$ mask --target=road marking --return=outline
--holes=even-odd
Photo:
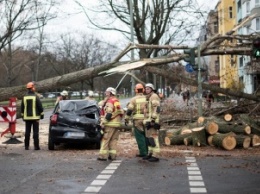
[[[188,174],[190,189],[190,193],[207,193],[207,191],[205,187],[205,182],[204,184],[203,177],[201,176],[201,172],[196,162],[196,158],[192,156],[190,156],[188,155],[193,153],[187,152],[185,154],[185,158],[187,165]]]
[[[84,191],[84,193],[98,193],[106,183],[115,171],[120,165],[122,161],[123,160],[115,160],[111,162],[96,178]]]

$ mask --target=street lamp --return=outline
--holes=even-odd
[[[134,33],[133,28],[134,30],[133,21],[133,4],[132,0],[129,0],[130,16],[130,26],[131,38],[131,42],[134,43]],[[131,76],[131,95],[134,96],[135,78],[134,80],[133,76]],[[135,60],[134,59],[134,51],[132,48],[131,53],[131,61]],[[134,72],[133,73],[134,75]]]

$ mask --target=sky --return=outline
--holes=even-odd
[[[51,32],[52,36],[56,37],[57,36],[58,36],[62,33],[69,33],[82,32],[90,34],[94,34],[101,39],[103,39],[109,42],[114,38],[120,39],[118,38],[124,39],[122,35],[116,32],[98,30],[94,30],[87,27],[88,26],[88,22],[86,17],[83,12],[79,14],[80,7],[73,1],[75,0],[63,0],[61,3],[59,14],[62,19],[56,20],[51,21],[47,26],[46,28],[47,32]],[[192,0],[194,1],[200,6],[201,6],[203,10],[209,10],[214,9],[216,5],[219,0]],[[84,5],[88,6],[96,3],[96,1],[90,0],[77,0],[83,5]]]

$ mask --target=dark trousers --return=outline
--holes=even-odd
[[[137,127],[134,126],[134,133],[138,147],[140,156],[141,155],[145,155],[144,156],[148,154],[148,147],[146,143],[146,138],[145,133],[144,131],[140,131]]]
[[[25,123],[25,147],[29,147],[30,143],[30,137],[31,129],[33,126],[33,134],[34,144],[35,148],[39,148],[39,120],[26,120]]]

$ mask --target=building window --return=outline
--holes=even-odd
[[[260,31],[260,17],[259,17],[257,18],[256,19],[256,31]]]
[[[260,6],[260,0],[255,0],[255,6]]]
[[[246,4],[246,14],[249,14],[250,12],[250,1],[247,1]]]
[[[218,22],[216,22],[218,21],[214,22],[214,33],[218,33]]]
[[[239,67],[243,67],[243,57],[240,57],[239,60]]]
[[[229,17],[232,18],[232,7],[229,7]]]

